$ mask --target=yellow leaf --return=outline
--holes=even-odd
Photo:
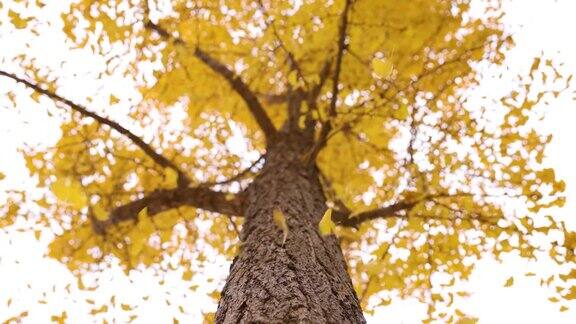
[[[168,167],[163,171],[165,171],[164,178],[164,184],[168,189],[172,189],[177,187],[178,177],[178,172],[173,169],[169,167]]]
[[[165,211],[164,211],[155,215],[154,218],[154,222],[160,230],[161,229],[171,229],[179,220],[179,215],[177,211],[173,209]],[[171,231],[170,231],[166,231],[169,238],[172,233]]]
[[[1,171],[0,173],[0,180],[2,180],[6,177],[5,176]]]
[[[541,58],[537,57],[535,58],[534,59],[532,65],[530,69],[530,76],[533,77],[534,72],[538,69],[541,61]]]
[[[564,192],[566,188],[566,183],[562,180],[561,180],[553,183],[553,189],[558,192]]]
[[[31,18],[23,19],[20,16],[20,15],[12,10],[9,10],[8,14],[9,18],[10,16],[11,22],[17,29],[21,29],[26,28],[27,24],[30,19]]]
[[[31,95],[31,97],[35,102],[40,103],[41,94],[38,92],[34,91]]]
[[[212,292],[207,295],[209,296],[215,300],[216,300],[220,299],[221,294],[220,291],[216,290]]]
[[[126,304],[121,304],[121,306],[122,310],[127,311],[132,310],[132,307],[130,305]]]
[[[139,212],[137,216],[138,220],[136,228],[130,232],[129,236],[130,238],[130,244],[128,248],[129,255],[134,258],[138,257],[145,247],[148,239],[152,233],[155,229],[154,225],[151,220],[147,212],[148,208],[146,207]]]
[[[300,129],[304,129],[306,125],[305,124],[306,120],[306,116],[305,115],[301,115],[298,120],[298,126]]]
[[[376,75],[381,78],[388,78],[392,73],[394,69],[392,62],[391,62],[385,58],[376,58],[372,60],[372,67]]]
[[[277,226],[283,231],[283,235],[282,246],[283,246],[287,238],[289,230],[286,219],[284,215],[280,209],[276,208],[275,208],[273,212],[273,219],[276,225]]]
[[[298,78],[297,72],[294,70],[288,74],[288,81],[290,85],[294,88],[297,88],[299,83]]]
[[[148,210],[148,207],[144,207],[138,214],[137,216],[138,218],[138,222],[141,223],[145,223],[149,221],[149,218],[147,210]]]
[[[392,113],[393,117],[399,120],[406,120],[409,114],[408,107],[405,105],[401,105],[400,107],[394,110],[393,111]]]
[[[455,309],[455,314],[460,317],[465,317],[465,313],[464,313],[460,310],[459,309]]]
[[[192,271],[188,270],[187,270],[183,272],[182,276],[182,280],[189,281],[192,279],[193,275]]]
[[[117,104],[120,100],[116,96],[112,95],[110,95],[109,101],[111,105]]]
[[[328,208],[324,214],[322,218],[319,223],[319,230],[320,234],[324,236],[332,234],[334,230],[335,226],[335,225],[332,220],[331,215],[332,217],[332,209]]]
[[[107,311],[108,310],[108,306],[106,305],[102,305],[101,307],[96,309],[92,309],[90,312],[91,315],[95,315],[99,313],[103,313]]]
[[[512,286],[514,282],[514,278],[512,277],[510,277],[510,279],[509,277],[504,285],[504,287],[508,287]]]
[[[387,306],[391,304],[392,302],[393,301],[389,298],[385,298],[387,299],[382,299],[382,300],[379,305],[380,306]]]
[[[62,312],[61,315],[52,315],[51,317],[51,321],[54,322],[59,323],[57,324],[62,324],[66,323],[67,315],[67,313],[66,312]]]
[[[319,84],[321,80],[320,75],[316,74],[312,75],[306,77],[308,78],[306,78],[310,84]]]
[[[540,178],[543,183],[553,183],[555,179],[555,173],[554,169],[549,168],[545,168],[537,173],[538,177]]]
[[[93,206],[92,209],[94,215],[97,220],[104,221],[108,219],[108,214],[103,208],[100,204],[97,204]]]
[[[74,209],[79,210],[83,208],[87,205],[87,198],[80,183],[68,177],[63,178],[59,178],[52,184],[51,189],[56,197],[72,206]]]
[[[576,299],[576,286],[572,286],[569,292],[563,296],[566,300],[572,300]]]
[[[479,319],[475,318],[464,317],[460,319],[455,323],[460,324],[474,324],[478,322],[478,320]]]

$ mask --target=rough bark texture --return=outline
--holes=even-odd
[[[266,164],[262,171],[249,188],[244,206],[245,224],[242,231],[243,246],[241,251],[232,264],[227,282],[222,292],[216,318],[216,323],[365,323],[357,296],[353,288],[337,238],[332,235],[323,237],[318,233],[318,223],[327,208],[315,167],[305,166],[301,161],[309,147],[303,138],[281,138],[268,152]],[[282,231],[275,224],[272,218],[273,208],[279,208],[286,217],[289,228],[289,233],[286,242],[282,246]]]

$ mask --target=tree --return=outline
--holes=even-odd
[[[438,304],[450,305],[455,295],[465,295],[450,289],[457,281],[466,280],[480,257],[515,252],[528,259],[548,254],[558,263],[574,262],[576,235],[554,217],[537,214],[541,209],[563,204],[564,183],[556,178],[553,170],[541,167],[545,145],[551,138],[535,131],[533,110],[538,103],[570,86],[570,78],[558,73],[552,60],[538,57],[527,75],[518,76],[507,94],[482,105],[467,100],[481,79],[480,65],[501,65],[514,39],[503,29],[499,4],[486,1],[478,18],[469,1],[378,1],[366,0],[312,1],[108,1],[76,0],[62,16],[63,30],[71,47],[90,48],[108,61],[102,74],[120,73],[137,85],[141,98],[129,112],[129,124],[122,124],[107,116],[120,98],[110,95],[109,108],[92,107],[91,98],[69,98],[61,95],[57,71],[47,71],[24,55],[2,65],[1,75],[31,89],[34,100],[45,95],[69,113],[57,146],[50,151],[23,149],[29,170],[47,190],[45,196],[33,199],[13,192],[4,208],[3,226],[9,226],[17,216],[32,217],[18,209],[26,202],[44,210],[37,222],[46,225],[56,223],[63,231],[51,244],[50,255],[80,274],[119,260],[126,270],[141,266],[169,268],[168,258],[178,258],[187,278],[205,258],[205,245],[212,246],[219,253],[234,257],[227,282],[221,292],[215,320],[220,323],[265,322],[365,323],[361,307],[371,298],[388,304],[392,292],[401,297],[414,296],[429,305],[429,317],[451,321],[466,316],[457,309],[448,314],[436,310]],[[24,2],[35,16],[10,8],[11,28],[36,30],[47,2]],[[561,298],[576,299],[576,288],[566,286],[576,271],[574,267],[569,274],[561,273],[546,280],[561,287]],[[230,150],[240,132],[249,151],[261,154],[250,162]],[[440,273],[449,279],[438,285],[431,278]],[[543,241],[534,239],[550,232],[561,233]],[[514,214],[504,207],[517,205]],[[373,254],[368,261],[360,251]]]

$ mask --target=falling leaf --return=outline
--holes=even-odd
[[[283,246],[286,240],[288,235],[289,229],[285,216],[281,210],[277,208],[275,208],[273,212],[273,218],[276,225],[277,226],[283,231],[283,235],[282,246]]]
[[[59,323],[57,324],[62,324],[66,323],[67,315],[68,314],[64,311],[59,315],[52,315],[51,317],[51,321],[54,322]]]
[[[478,319],[476,318],[464,317],[455,322],[458,324],[474,324],[478,323]]]
[[[563,204],[567,184],[544,162],[549,138],[539,127],[539,110],[549,99],[574,97],[568,69],[557,64],[552,52],[527,62],[526,70],[514,76],[506,69],[507,45],[513,45],[496,1],[486,1],[480,18],[468,1],[299,1],[296,7],[280,1],[264,1],[264,7],[243,8],[241,1],[227,1],[225,10],[218,5],[192,9],[181,0],[158,17],[159,7],[152,4],[148,18],[139,1],[69,1],[64,11],[53,16],[65,48],[81,47],[107,62],[102,66],[88,66],[77,77],[87,74],[102,79],[137,80],[135,89],[121,89],[109,83],[99,100],[69,92],[73,74],[59,73],[77,64],[66,57],[51,69],[27,50],[42,47],[42,24],[50,7],[43,9],[32,1],[1,1],[8,29],[25,28],[13,36],[31,36],[28,46],[12,46],[15,66],[4,65],[26,81],[85,106],[86,110],[127,127],[120,130],[82,113],[62,101],[56,105],[63,110],[59,140],[45,150],[21,146],[23,160],[38,190],[28,193],[9,192],[0,197],[0,227],[39,222],[27,231],[43,240],[54,238],[48,254],[78,274],[100,269],[111,260],[121,269],[177,269],[187,289],[199,271],[211,271],[203,265],[238,253],[245,256],[265,240],[257,236],[250,213],[275,201],[259,201],[286,193],[295,180],[273,167],[280,151],[283,166],[296,166],[298,181],[307,181],[292,209],[266,210],[277,247],[295,242],[301,230],[334,236],[336,215],[347,220],[338,233],[352,284],[361,294],[367,312],[398,297],[428,297],[439,306],[433,313],[446,312],[443,322],[454,322],[461,313],[456,310],[459,282],[468,280],[476,263],[470,261],[488,252],[498,260],[509,252],[527,260],[548,254],[558,263],[570,265],[576,245],[576,233],[571,233],[554,211],[546,222],[536,221],[546,210]],[[563,267],[543,282],[555,292],[557,307],[575,296],[570,270]],[[15,114],[42,94],[23,90],[27,84],[10,82],[0,93]],[[247,211],[234,225],[244,224],[247,242],[242,250],[226,216]],[[476,92],[486,81],[479,66],[501,68],[487,83],[500,79],[498,91]],[[165,168],[168,159],[190,174],[193,188],[178,191],[178,169]],[[313,195],[323,192],[334,209],[312,215],[315,222],[305,222],[307,208],[327,208]],[[450,280],[428,295],[422,291],[439,271]],[[246,170],[242,166],[257,152],[265,153],[265,162]],[[113,108],[129,101],[131,96],[140,101],[126,116]],[[51,96],[42,95],[39,116],[54,111]],[[131,25],[135,11],[144,22],[157,23],[157,29]],[[19,129],[52,140],[52,136],[23,123]],[[544,234],[554,243],[535,247],[530,238]],[[208,280],[189,288],[203,293],[215,285]],[[258,187],[263,173],[280,185]],[[245,175],[242,179],[214,187],[212,182],[236,176]],[[304,241],[304,245],[312,244],[320,262],[325,256],[319,245]],[[135,44],[128,52],[112,50],[123,44]],[[39,226],[48,226],[57,235],[44,235]],[[211,65],[197,55],[203,48]],[[345,3],[352,3],[349,15],[344,15]],[[5,169],[7,177],[2,184],[17,174]],[[98,308],[102,301],[95,300],[88,308]],[[111,297],[108,307],[120,308]],[[342,26],[343,18],[349,18],[349,27]],[[157,280],[167,289],[170,282]],[[470,100],[482,96],[477,105]]]
[[[532,65],[530,69],[530,75],[533,79],[533,76],[534,72],[538,69],[541,61],[541,58],[539,57],[535,57],[537,58],[534,58]]]
[[[127,311],[129,311],[133,309],[130,305],[126,304],[123,304],[122,302],[121,306],[122,310]]]
[[[26,28],[27,25],[31,18],[24,19],[20,17],[20,14],[12,10],[9,10],[8,15],[10,18],[11,23],[18,29],[22,29]]]
[[[140,223],[144,223],[149,221],[148,208],[149,207],[145,207],[138,213],[137,218],[138,216],[138,222]]]
[[[504,285],[504,287],[508,287],[512,286],[514,282],[514,278],[513,277],[509,277],[511,278],[508,278]]]
[[[111,105],[117,104],[120,100],[116,96],[112,95],[110,95],[109,101]]]
[[[95,315],[101,313],[107,312],[108,311],[108,307],[107,305],[103,305],[99,308],[96,308],[91,310],[90,313],[91,315]]]
[[[379,304],[379,306],[387,306],[391,304],[392,303],[392,299],[390,298],[384,298],[386,299],[382,299],[382,300]]]
[[[576,299],[576,284],[569,289],[568,293],[563,296],[566,300],[572,300]]]
[[[325,212],[322,218],[319,223],[319,230],[320,234],[324,236],[329,235],[333,233],[335,228],[335,225],[332,220],[332,209],[328,208]]]
[[[192,279],[193,275],[192,271],[188,270],[187,270],[183,272],[182,276],[182,280],[189,281]]]

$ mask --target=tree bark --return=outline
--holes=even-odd
[[[227,282],[222,292],[216,316],[216,323],[365,323],[361,308],[347,271],[347,267],[337,239],[334,235],[321,236],[318,231],[318,224],[326,209],[325,199],[318,178],[317,169],[302,162],[303,158],[310,147],[305,139],[294,135],[283,134],[284,138],[275,142],[266,155],[266,163],[261,172],[248,189],[244,207],[245,223],[241,233],[242,246],[241,251],[232,264]],[[283,245],[283,231],[273,222],[272,213],[276,207],[285,215],[289,229],[287,240]]]

